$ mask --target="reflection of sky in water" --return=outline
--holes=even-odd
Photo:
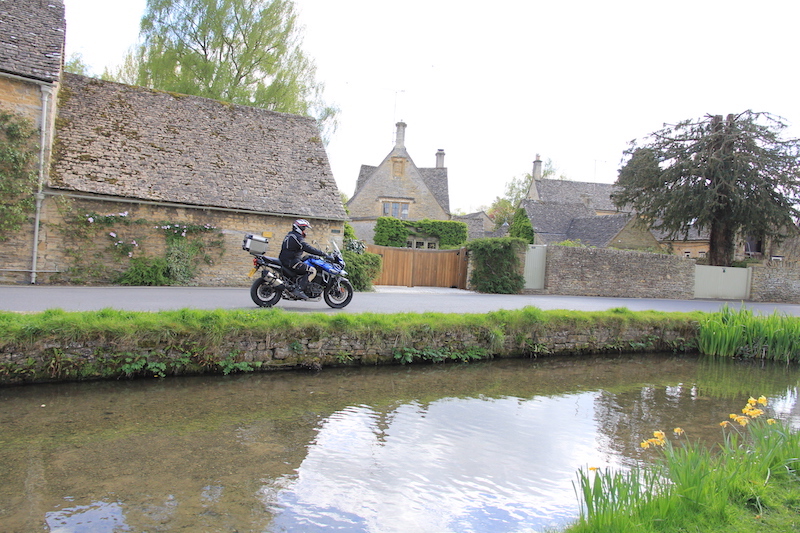
[[[100,501],[87,505],[81,505],[46,513],[45,518],[46,523],[49,528],[50,533],[76,533],[80,532],[105,533],[115,533],[132,530],[126,524],[122,506],[116,502],[104,502]]]
[[[324,421],[295,478],[281,480],[282,487],[264,488],[263,499],[277,515],[269,531],[296,531],[443,532],[505,532],[536,531],[563,526],[577,516],[578,506],[572,483],[580,466],[617,467],[621,463],[600,450],[594,412],[596,392],[527,400],[512,398],[490,399],[443,399],[424,406],[417,403],[405,404],[385,415],[361,405],[342,410]]]

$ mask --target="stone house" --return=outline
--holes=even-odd
[[[417,167],[405,148],[405,136],[406,124],[399,121],[396,125],[396,143],[391,151],[378,166],[361,165],[354,194],[347,203],[352,226],[358,238],[370,244],[374,244],[374,229],[376,221],[379,217],[393,217],[403,220],[450,220],[448,174],[444,162],[445,153],[441,149],[436,152],[436,166],[432,168]],[[438,248],[438,238],[417,235],[416,242],[410,242],[408,246],[418,248]]]
[[[308,237],[323,248],[333,239],[341,243],[345,213],[315,119],[98,80],[62,72],[64,32],[63,3],[57,0],[21,5],[0,1],[9,30],[0,35],[0,106],[36,118],[43,135],[37,209],[31,222],[0,245],[0,282],[45,282],[106,283],[128,267],[131,258],[174,255],[175,234],[192,240],[204,253],[190,260],[197,268],[194,282],[203,285],[245,285],[252,258],[240,249],[244,235],[251,232],[273,238],[267,253],[279,251],[279,242],[297,217],[308,218],[314,227]],[[24,47],[16,36],[30,36],[31,20],[38,31]],[[34,97],[39,88],[42,94],[39,105]]]
[[[524,203],[541,202],[565,206],[565,210],[562,214],[557,213],[558,209],[552,205],[531,211],[532,215],[541,217],[546,210],[555,219],[548,221],[539,221],[548,227],[555,226],[563,229],[564,218],[573,213],[582,219],[572,230],[573,240],[580,239],[582,243],[601,242],[608,238],[611,247],[630,249],[651,249],[665,246],[676,254],[688,257],[703,257],[708,249],[708,238],[693,231],[687,240],[673,241],[666,239],[664,234],[639,227],[629,212],[619,210],[610,199],[615,189],[615,184],[596,183],[542,178],[542,161],[537,153],[533,166],[533,180]],[[623,233],[624,239],[609,237],[614,227],[628,227]],[[584,205],[585,210],[578,210],[574,204]],[[577,236],[578,228],[584,233],[583,238]],[[611,215],[616,221],[602,219]],[[531,220],[535,230],[537,225]],[[599,244],[591,244],[600,248]]]
[[[633,250],[654,250],[659,248],[659,243],[651,232],[637,224],[635,216],[625,213],[620,213],[613,215],[598,215],[583,203],[563,203],[523,200],[520,205],[525,211],[535,231],[534,244],[551,244],[566,241],[574,241],[589,246],[600,248],[613,248]]]

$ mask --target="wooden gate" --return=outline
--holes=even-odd
[[[368,245],[366,251],[381,255],[383,259],[382,272],[373,283],[377,285],[448,287],[453,288],[466,289],[468,261],[465,248],[454,250],[424,250]]]

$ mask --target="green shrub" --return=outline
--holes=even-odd
[[[162,257],[141,257],[131,259],[130,267],[115,281],[122,285],[145,286],[162,286],[171,284],[171,279],[169,275],[169,267],[167,259]]]
[[[372,282],[380,274],[382,266],[382,257],[377,254],[366,252],[362,254],[345,250],[343,253],[343,257],[346,263],[345,269],[348,273],[348,278],[356,291],[370,291],[373,289]]]
[[[479,292],[505,294],[518,294],[524,287],[524,278],[520,273],[522,266],[519,255],[525,250],[527,243],[523,239],[508,237],[502,238],[488,238],[474,240],[467,244],[467,248],[471,255],[474,269],[470,277],[470,282],[473,288]]]
[[[390,217],[378,217],[374,230],[374,241],[376,245],[396,247],[405,247],[408,235],[408,229],[401,220]]]
[[[535,235],[534,230],[528,217],[525,210],[522,208],[518,208],[515,213],[510,226],[509,231],[509,236],[524,239],[528,244],[533,244]]]

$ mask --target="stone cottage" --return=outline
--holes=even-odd
[[[61,72],[65,26],[62,1],[13,3],[0,0],[5,29],[0,37],[0,106],[33,118],[43,131],[37,210],[29,224],[0,245],[0,282],[50,282],[101,283],[110,281],[138,257],[183,256],[196,270],[193,282],[204,285],[246,285],[251,259],[240,247],[245,234],[254,233],[273,238],[267,253],[278,252],[280,240],[296,217],[308,218],[314,227],[308,236],[323,248],[333,239],[340,244],[346,217],[315,119],[113,83]],[[193,246],[182,246],[178,236],[194,242]],[[30,33],[32,21],[37,33]]]
[[[353,228],[358,238],[370,244],[374,244],[374,228],[377,218],[387,216],[411,221],[424,219],[437,220],[450,220],[448,177],[447,169],[444,165],[445,152],[441,149],[436,152],[436,166],[432,168],[421,168],[416,166],[406,150],[405,143],[406,124],[399,121],[396,125],[396,143],[392,150],[377,167],[365,165],[361,167],[354,194],[347,204]],[[417,237],[426,242],[412,243],[413,247],[424,248],[437,248],[438,241],[434,238]]]

